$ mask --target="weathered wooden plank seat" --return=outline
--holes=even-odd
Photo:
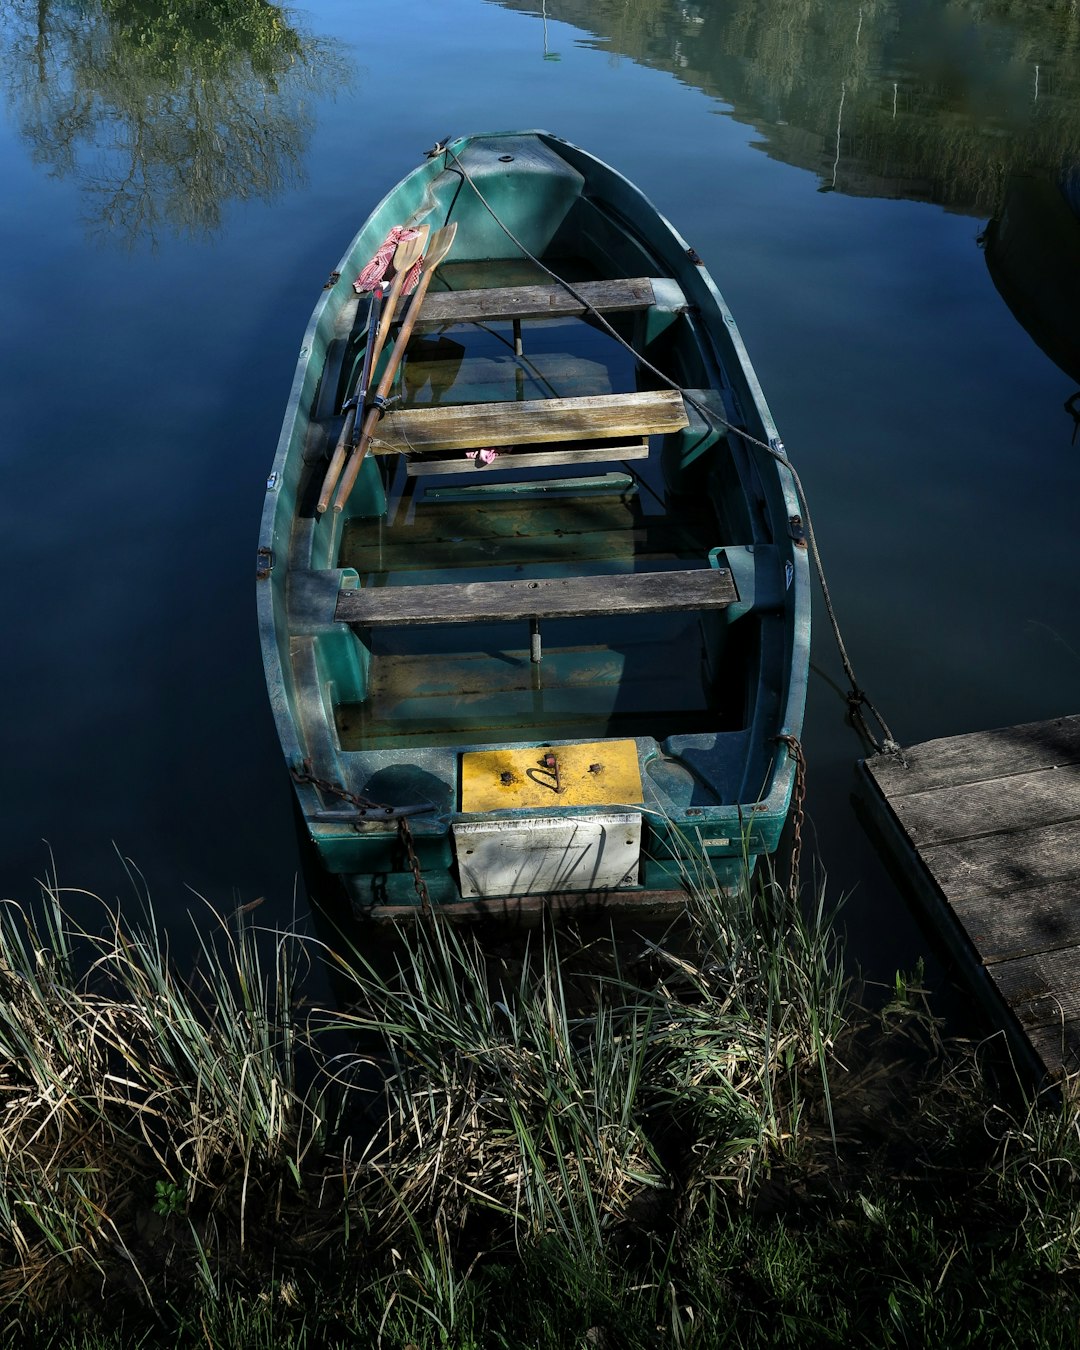
[[[586,440],[621,440],[677,431],[689,424],[681,394],[675,389],[568,398],[556,398],[399,409],[388,413],[379,423],[370,443],[373,454],[413,453]]]
[[[719,568],[506,581],[348,589],[339,590],[334,620],[367,628],[401,626],[512,621],[522,619],[555,619],[601,615],[624,615],[723,608],[738,601],[738,593],[730,570]]]
[[[411,455],[406,457],[406,476],[410,477],[472,473],[482,476],[521,469],[530,469],[554,465],[605,464],[647,458],[649,453],[648,436],[615,440],[576,441],[553,451],[550,445],[530,444],[501,448],[497,459],[489,463],[469,460],[461,450],[453,455]]]
[[[549,318],[580,317],[589,311],[576,296],[582,297],[591,308],[607,313],[634,311],[660,306],[666,310],[685,308],[685,299],[676,285],[666,278],[637,277],[573,283],[575,295],[558,283],[552,283],[455,291],[428,291],[417,322],[418,329],[460,322],[522,321]]]

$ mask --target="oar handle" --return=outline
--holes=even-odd
[[[418,317],[433,269],[424,268],[397,336],[374,399],[375,406],[370,409],[364,421],[360,437],[355,446],[340,481],[333,505],[334,512],[341,512],[353,488],[371,439],[381,415],[381,405],[389,392]]]
[[[353,391],[352,401],[321,486],[317,509],[320,514],[325,513],[329,506],[331,497],[345,463],[347,454],[352,444],[355,424],[366,400],[370,376],[374,366],[376,345],[381,350],[380,334],[385,334],[385,325],[380,323],[381,301],[381,290],[376,289],[372,294],[369,306],[368,333],[364,358],[359,377]]]
[[[325,513],[345,462],[348,447],[351,443],[356,413],[355,404],[349,411],[323,480],[317,505],[317,509],[320,514]]]

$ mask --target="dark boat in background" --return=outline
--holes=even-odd
[[[1049,358],[1080,386],[1080,165],[1056,179],[1031,175],[1011,175],[1006,183],[1001,208],[980,237],[991,279],[1015,317]]]

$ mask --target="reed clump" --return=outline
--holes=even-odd
[[[799,1150],[805,1111],[828,1100],[827,1066],[844,1025],[843,979],[823,912],[808,921],[772,881],[723,900],[703,889],[691,900],[684,924],[661,940],[596,938],[587,943],[567,933],[539,931],[523,947],[499,956],[474,935],[443,924],[418,925],[386,974],[356,956],[341,967],[357,992],[355,1006],[333,1025],[386,1047],[380,1126],[371,1152],[404,1212],[437,1216],[449,1231],[471,1232],[478,1251],[555,1237],[581,1258],[594,1253],[614,1236],[640,1235],[658,1213],[665,1231],[690,1213],[702,1192],[720,1186],[745,1197],[761,1169]]]
[[[8,903],[0,911],[0,1240],[5,1258],[0,1271],[0,1302],[36,1316],[90,1289],[119,1290],[152,1304],[183,1249],[204,1285],[212,1282],[211,1235],[226,1210],[242,1249],[255,1195],[265,1209],[267,1188],[297,1185],[306,1151],[319,1136],[318,1096],[300,1093],[296,1077],[301,1030],[295,1020],[295,953],[288,937],[275,940],[268,970],[254,929],[221,930],[214,945],[202,940],[200,971],[180,979],[156,930],[123,926],[115,916],[102,933],[85,932],[63,913],[57,892],[48,892],[36,919]],[[162,1261],[153,1256],[165,1228],[170,1230]]]
[[[679,926],[653,935],[543,928],[518,940],[421,920],[379,949],[262,931],[246,916],[214,921],[181,971],[152,922],[77,925],[51,888],[34,916],[9,904],[0,911],[0,1307],[8,1341],[77,1346],[169,1342],[226,1345],[766,1345],[798,1342],[900,1344],[965,1326],[974,1290],[987,1317],[1006,1300],[1039,1344],[1039,1318],[1058,1325],[1080,1274],[1080,1142],[1074,1105],[1009,1112],[989,1100],[976,1056],[945,1044],[914,977],[871,1015],[852,1002],[823,898],[798,903],[767,875],[732,897],[699,879]],[[345,996],[321,1007],[304,995],[306,969],[318,959]]]

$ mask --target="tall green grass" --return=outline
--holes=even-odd
[[[155,1272],[142,1260],[162,1193],[170,1197],[188,1246],[202,1253],[206,1237],[186,1216],[197,1215],[209,1231],[224,1211],[244,1248],[251,1186],[297,1187],[306,1154],[321,1135],[318,1092],[302,1095],[296,1080],[298,1045],[294,983],[301,950],[286,936],[272,940],[269,965],[254,929],[217,924],[216,942],[202,937],[199,970],[180,978],[156,929],[124,926],[114,917],[93,934],[79,927],[63,912],[57,891],[48,891],[38,920],[8,903],[0,909],[0,1236],[7,1257],[0,1278],[0,1299],[37,1312],[94,1284],[105,1287],[116,1280],[152,1303]]]
[[[701,887],[689,903],[683,923],[662,941],[608,937],[579,945],[568,934],[542,929],[515,955],[495,960],[474,934],[441,923],[417,925],[387,976],[357,954],[337,958],[357,993],[357,1006],[332,1024],[387,1047],[378,1160],[404,1211],[437,1212],[450,1227],[474,1226],[486,1244],[557,1238],[578,1258],[594,1253],[620,1228],[639,1228],[643,1213],[688,1214],[701,1192],[721,1184],[745,1195],[762,1167],[799,1149],[805,1110],[828,1105],[827,1063],[844,1023],[842,974],[823,909],[805,917],[777,883],[767,880],[732,898]]]
[[[78,925],[50,888],[35,916],[7,904],[0,923],[0,1327],[61,1345],[174,1344],[456,1346],[874,1344],[959,1343],[1006,1305],[1035,1340],[1074,1309],[1080,1261],[1078,1113],[1068,1102],[1013,1113],[987,1099],[974,1057],[945,1047],[931,1014],[907,984],[873,1017],[851,1002],[823,896],[797,903],[768,874],[732,897],[699,878],[681,921],[663,934],[543,928],[521,938],[420,921],[377,948],[262,931],[246,916],[201,915],[195,960],[179,971],[151,916],[135,925],[99,909]],[[349,999],[330,1008],[306,1004],[304,970],[315,960],[329,964]]]

